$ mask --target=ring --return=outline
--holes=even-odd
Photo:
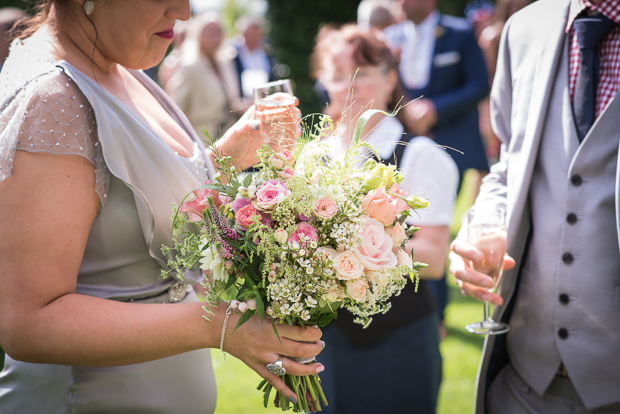
[[[286,375],[286,370],[283,366],[282,356],[279,356],[277,360],[273,363],[267,364],[266,367],[269,372],[275,374],[279,376],[283,376]]]

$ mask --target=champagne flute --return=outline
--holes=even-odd
[[[494,286],[488,290],[493,293],[500,282],[503,271],[503,262],[506,249],[507,233],[505,222],[505,208],[501,206],[474,206],[467,213],[467,242],[477,248],[484,254],[483,260],[479,262],[470,261],[470,266],[475,270],[493,278]],[[471,333],[487,335],[495,335],[508,332],[509,328],[507,324],[494,321],[489,310],[490,304],[484,300],[484,317],[483,321],[470,324],[466,326],[466,330]]]
[[[267,134],[269,138],[269,142],[277,148],[292,146],[296,140],[296,134],[295,132],[298,128],[293,110],[286,108],[291,105],[294,105],[295,101],[290,80],[286,79],[264,84],[254,88],[254,103],[257,109],[265,115],[266,119],[266,123],[269,127],[268,130],[263,130],[263,134]]]

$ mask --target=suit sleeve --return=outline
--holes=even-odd
[[[476,109],[478,104],[489,92],[489,79],[483,55],[476,41],[472,30],[470,29],[455,34],[462,37],[460,55],[461,53],[461,70],[464,74],[465,78],[464,82],[457,88],[447,92],[431,97],[437,111],[438,119],[438,125],[449,122]]]

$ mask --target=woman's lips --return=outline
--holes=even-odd
[[[154,34],[165,39],[172,39],[174,36],[174,30],[172,29],[168,29],[170,30],[162,31]]]

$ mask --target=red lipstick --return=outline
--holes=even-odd
[[[168,29],[170,30],[167,30],[155,33],[155,35],[156,35],[165,39],[172,39],[174,36],[174,30],[172,29]]]

